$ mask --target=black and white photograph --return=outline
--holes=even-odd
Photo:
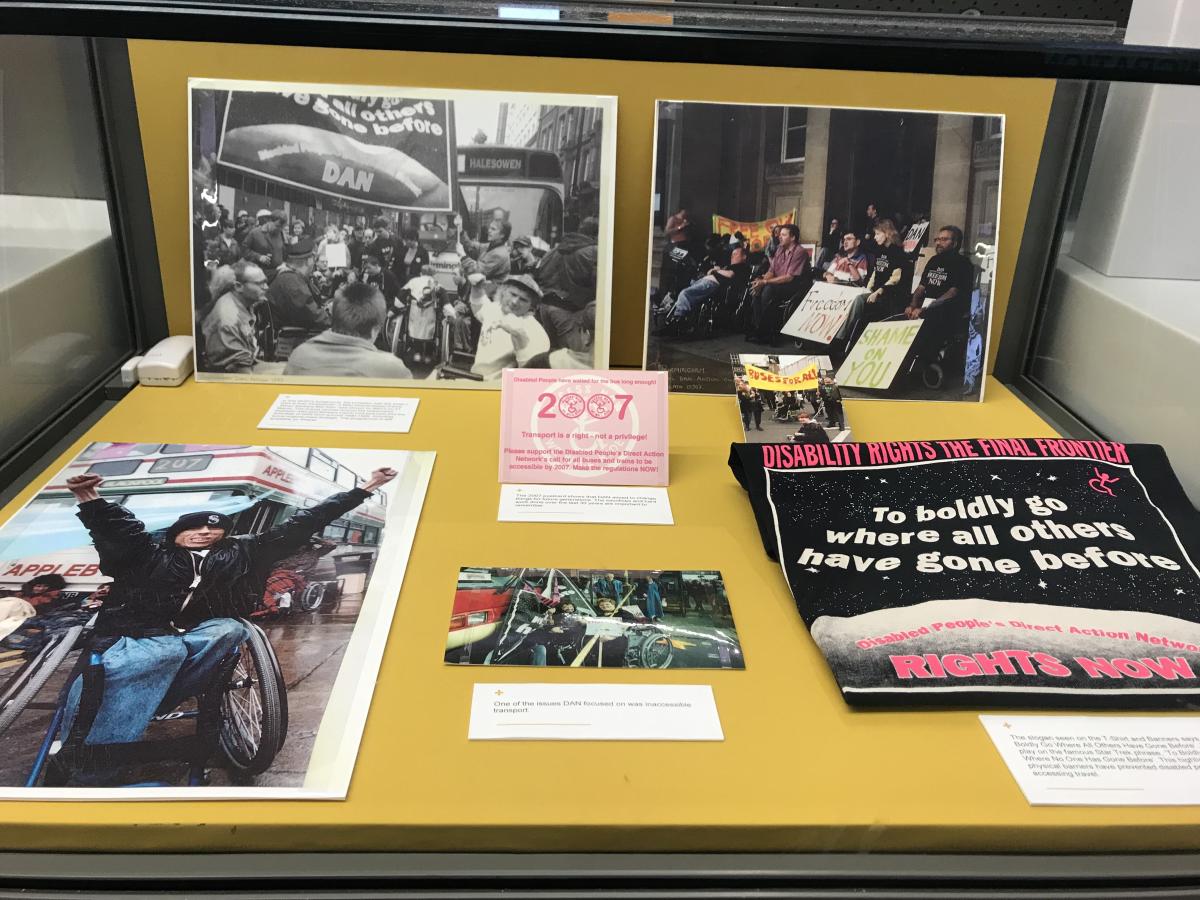
[[[343,798],[346,794],[386,638],[433,465],[433,452],[302,447],[99,442],[87,446],[0,529],[0,798],[113,799]]]
[[[850,441],[852,437],[835,372],[828,356],[742,354],[731,357],[737,407],[746,443],[829,443]]]
[[[1003,116],[970,113],[668,101],[657,102],[645,361],[646,368],[669,371],[672,392],[730,394],[728,363],[732,354],[777,352],[828,355],[848,397],[885,399],[982,400],[997,248],[1003,149]],[[900,364],[867,369],[856,356],[853,373],[841,370],[863,332],[874,323],[919,321],[922,327],[901,332],[911,343],[900,348]],[[871,333],[873,345],[896,337]]]
[[[611,248],[615,159],[615,97],[190,79],[189,86],[193,308],[197,380],[317,384],[388,384],[418,380],[431,386],[498,387],[501,371],[514,367],[569,369],[607,368],[609,351]]]
[[[575,668],[689,669],[704,668],[743,669],[744,661],[726,589],[720,571],[523,568],[464,568],[460,569],[447,637],[445,663],[456,665],[491,665]]]

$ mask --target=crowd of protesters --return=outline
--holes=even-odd
[[[735,390],[744,429],[748,435],[751,430],[763,431],[762,422],[764,415],[776,423],[795,423],[794,433],[788,434],[787,439],[802,443],[829,443],[830,439],[827,429],[834,431],[834,436],[845,429],[845,416],[841,394],[832,369],[819,370],[817,384],[814,388],[801,390],[769,390],[752,387],[743,375],[735,373]],[[768,357],[775,362],[767,367],[777,372],[777,357]]]
[[[668,217],[658,282],[650,296],[658,336],[683,337],[694,331],[697,308],[714,296],[720,302],[714,318],[732,331],[742,331],[747,342],[779,347],[787,339],[780,331],[814,283],[820,281],[861,289],[861,294],[845,324],[826,351],[837,360],[842,359],[865,324],[890,318],[925,319],[915,350],[918,357],[931,357],[960,330],[965,338],[976,269],[963,251],[963,232],[958,226],[946,225],[933,232],[933,255],[927,259],[916,288],[913,274],[930,229],[927,216],[880,216],[874,203],[867,205],[865,216],[853,227],[844,227],[842,218],[831,218],[813,253],[802,244],[798,226],[789,223],[775,226],[765,247],[756,250],[742,233],[702,235],[684,208]]]
[[[532,234],[514,234],[508,211],[495,208],[471,230],[458,215],[434,240],[424,241],[416,229],[399,230],[392,219],[380,215],[367,227],[359,222],[316,229],[309,222],[269,209],[230,211],[213,203],[194,221],[195,313],[201,340],[198,348],[203,371],[244,374],[261,371],[263,362],[285,362],[284,375],[391,378],[432,377],[496,378],[507,367],[589,368],[592,364],[596,325],[597,220],[585,218],[575,231],[553,232],[554,244]],[[286,329],[300,340],[282,341]]]

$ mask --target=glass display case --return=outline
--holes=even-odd
[[[1192,220],[1200,185],[1189,164],[1200,113],[1200,16],[1181,1],[1017,2],[602,3],[578,0],[443,3],[318,0],[0,3],[0,348],[6,367],[0,487],[11,517],[45,467],[83,440],[124,440],[149,421],[182,443],[249,444],[279,386],[203,384],[130,389],[120,369],[167,335],[191,335],[198,307],[191,138],[218,127],[216,105],[194,121],[188,78],[594,95],[617,98],[613,207],[601,225],[611,244],[610,366],[637,370],[650,363],[656,304],[647,302],[671,248],[671,217],[688,205],[739,227],[787,213],[815,253],[831,216],[858,217],[881,196],[919,227],[926,263],[950,221],[993,299],[980,318],[977,403],[850,401],[856,441],[1049,435],[1164,445],[1193,505],[1200,502],[1200,437],[1192,388],[1200,362]],[[740,440],[733,397],[671,396],[674,525],[653,543],[679,566],[722,568],[745,643],[747,670],[712,677],[727,737],[719,744],[467,742],[466,719],[473,674],[442,666],[437,652],[455,571],[532,545],[602,567],[610,551],[645,560],[647,538],[636,529],[499,530],[493,516],[495,394],[425,391],[416,436],[440,456],[347,800],[71,804],[0,800],[0,892],[370,896],[374,895],[825,896],[948,892],[957,896],[1185,896],[1200,889],[1198,807],[1034,807],[1026,803],[979,727],[977,710],[859,712],[845,708],[767,558],[725,465],[729,440]],[[453,211],[411,215],[419,239],[444,243],[525,191],[532,237],[601,209],[597,118],[518,123],[497,123],[532,155],[556,155],[553,178],[511,189],[480,177],[459,225]],[[294,206],[324,227],[349,207],[262,186],[247,174],[222,203]],[[674,181],[667,171],[719,145],[722,151]],[[906,160],[903,177],[881,176],[880,158]]]

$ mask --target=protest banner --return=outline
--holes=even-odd
[[[780,331],[784,334],[828,345],[837,334],[852,311],[855,299],[864,292],[864,288],[821,282],[816,282]]]
[[[749,387],[759,390],[779,391],[784,390],[812,390],[817,388],[819,383],[819,369],[817,363],[814,363],[795,373],[788,374],[776,373],[751,364],[744,364],[746,382]]]
[[[913,320],[878,322],[869,324],[853,347],[836,375],[841,386],[880,389],[889,388],[925,320]]]
[[[729,236],[739,231],[746,237],[751,252],[759,252],[765,249],[771,237],[771,231],[775,226],[795,223],[796,211],[793,209],[782,215],[755,222],[744,222],[714,214],[712,218],[712,232],[724,236]]]
[[[349,200],[402,210],[425,211],[450,211],[455,190],[455,141],[451,101],[380,95],[337,95],[296,92],[238,90],[229,92],[217,158],[220,164],[278,182]]]

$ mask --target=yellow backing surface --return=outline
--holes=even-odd
[[[347,802],[0,803],[0,849],[236,851],[366,850],[661,851],[1074,851],[1195,849],[1200,842],[1200,808],[1030,808],[971,711],[854,712],[844,704],[787,591],[780,569],[762,550],[749,505],[725,464],[729,443],[742,436],[733,398],[674,396],[670,400],[672,528],[496,523],[498,395],[493,392],[414,390],[422,404],[408,436],[258,431],[255,426],[279,391],[275,386],[188,383],[179,388],[138,388],[88,433],[86,440],[254,443],[437,450],[438,454]],[[441,661],[458,568],[462,565],[715,569],[723,571],[747,662],[746,671],[605,671],[451,667]],[[468,705],[473,682],[510,680],[712,683],[727,740],[720,743],[467,742]],[[1048,435],[1052,431],[1005,389],[992,381],[985,404],[848,402],[847,411],[859,440]],[[2,512],[5,519],[33,494],[35,484]],[[55,463],[62,466],[86,443],[82,440]],[[346,388],[304,389],[331,394],[350,393]]]
[[[191,77],[523,91],[546,90],[618,96],[618,123],[611,357],[613,365],[642,365],[655,99],[909,109],[1006,115],[995,310],[988,366],[994,361],[1054,86],[1051,80],[988,78],[604,60],[591,60],[152,41],[128,42],[170,328],[172,334],[191,334],[187,78]]]

